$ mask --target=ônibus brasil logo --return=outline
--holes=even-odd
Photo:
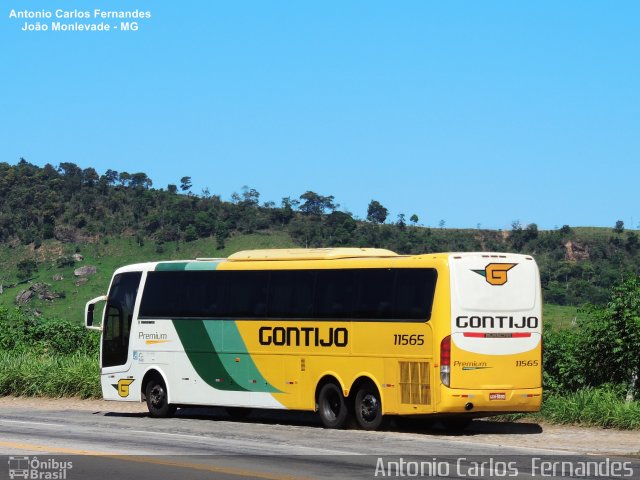
[[[498,286],[506,284],[508,280],[507,272],[517,265],[516,263],[490,263],[482,270],[471,270],[474,272],[484,277],[489,284]]]

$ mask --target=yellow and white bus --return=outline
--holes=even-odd
[[[103,396],[108,400],[146,402],[152,417],[168,416],[181,406],[223,406],[237,415],[252,408],[317,411],[325,428],[341,428],[350,417],[363,429],[378,429],[386,415],[411,416],[456,416],[462,420],[508,412],[539,411],[542,391],[541,358],[541,294],[538,267],[531,256],[505,253],[458,253],[399,255],[388,250],[361,248],[296,249],[240,251],[225,259],[198,259],[190,261],[164,261],[124,266],[115,272],[107,295],[87,302],[85,318],[86,327],[101,330],[101,380]],[[93,326],[94,307],[105,300],[101,326]]]

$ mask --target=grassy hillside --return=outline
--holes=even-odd
[[[38,270],[34,273],[30,282],[10,288],[4,288],[4,292],[0,297],[0,306],[14,307],[16,295],[33,284],[41,282],[51,285],[51,290],[64,294],[64,298],[59,298],[52,301],[33,299],[24,307],[29,310],[40,310],[45,317],[52,317],[82,321],[84,304],[90,299],[106,293],[110,279],[115,269],[124,265],[148,261],[197,258],[202,257],[225,257],[239,250],[262,248],[285,248],[295,246],[289,236],[281,232],[264,232],[252,234],[235,236],[229,239],[224,249],[217,251],[215,238],[201,239],[190,242],[168,242],[163,245],[163,252],[159,253],[155,244],[149,243],[137,244],[134,237],[126,238],[104,237],[100,242],[76,246],[62,244],[56,241],[46,241],[36,250],[29,246],[23,246],[12,248],[0,247],[0,262],[4,267],[2,277],[5,285],[17,282],[17,264],[22,260],[29,258],[38,258]],[[74,269],[87,265],[98,267],[96,274],[89,276],[87,284],[76,286],[78,278],[73,276]],[[57,267],[57,259],[63,256],[68,257],[74,253],[80,253],[85,259],[69,266]],[[53,280],[53,275],[62,275],[64,280]]]

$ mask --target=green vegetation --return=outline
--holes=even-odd
[[[545,386],[555,392],[574,391],[586,387],[598,387],[611,384],[627,389],[630,395],[640,395],[640,328],[640,276],[631,276],[612,288],[608,302],[602,306],[587,305],[583,310],[584,316],[577,319],[576,328],[560,330],[546,329],[544,341],[545,354],[544,361]]]
[[[36,282],[50,284],[53,291],[65,295],[60,299],[50,300],[34,298],[24,308],[27,312],[40,311],[45,317],[69,319],[79,323],[83,321],[84,304],[91,298],[106,293],[110,279],[115,269],[123,265],[148,261],[219,256],[225,257],[236,251],[255,248],[283,248],[295,246],[290,237],[282,232],[259,232],[251,234],[240,235],[229,238],[224,249],[217,250],[210,239],[198,239],[192,242],[167,242],[162,253],[156,253],[153,243],[137,244],[132,237],[105,237],[99,242],[80,245],[65,245],[53,240],[45,241],[38,250],[39,266],[38,272],[33,274],[31,283],[4,289],[4,294],[0,296],[0,306],[14,308],[16,295]],[[87,284],[75,285],[78,280],[73,273],[75,269],[84,265],[92,265],[97,267],[96,274],[87,277]],[[11,249],[15,256],[33,255],[28,246],[19,246]],[[11,265],[13,261],[8,254],[4,259],[0,254],[0,264]],[[85,258],[81,261],[73,261],[73,253],[80,253]],[[11,268],[5,270],[6,278],[16,279]],[[63,280],[53,280],[54,275],[60,275]]]
[[[567,424],[577,424],[607,428],[630,429],[640,429],[640,402],[627,402],[615,388],[602,387],[582,389],[568,394],[561,394],[553,393],[545,396],[542,411],[536,416],[542,420],[550,423]]]
[[[500,416],[499,420],[510,421],[523,420],[548,423],[581,425],[594,427],[623,429],[627,430],[640,429],[640,401],[630,402],[626,401],[621,391],[609,386],[597,388],[584,388],[575,392],[555,393],[545,393],[541,411],[534,414],[517,414]]]
[[[17,354],[9,352],[0,352],[0,395],[51,397],[62,397],[77,396],[81,398],[100,398],[101,394],[97,354],[91,357],[80,354],[53,356],[40,356],[27,353]]]
[[[570,328],[576,325],[578,318],[581,318],[585,315],[580,311],[578,307],[573,306],[553,305],[555,304],[543,303],[543,316],[545,328],[550,328],[559,329]]]
[[[395,222],[389,222],[387,209],[376,200],[369,201],[366,221],[338,209],[334,196],[307,191],[297,198],[283,197],[280,203],[260,202],[260,193],[246,186],[227,202],[205,189],[200,196],[191,193],[191,177],[185,176],[165,189],[153,189],[147,174],[109,171],[100,176],[93,168],[83,169],[72,163],[39,167],[22,160],[16,165],[0,163],[0,308],[0,395],[99,396],[97,336],[80,326],[85,301],[105,293],[113,270],[122,265],[146,261],[204,257],[225,257],[238,250],[261,248],[358,246],[387,248],[403,254],[443,251],[507,251],[534,255],[540,267],[545,307],[544,407],[540,418],[558,423],[580,423],[638,429],[638,402],[625,399],[640,396],[639,374],[640,366],[640,242],[636,231],[628,230],[620,220],[609,228],[573,228],[566,225],[553,231],[540,231],[535,223],[524,226],[515,220],[510,231],[445,229],[445,220],[438,221],[440,228],[419,227],[417,215],[400,213]],[[96,266],[96,272],[84,277],[73,276],[76,267]]]
[[[524,417],[553,423],[570,424],[579,424],[609,428],[640,429],[640,354],[640,276],[632,275],[610,289],[608,301],[603,305],[587,305],[579,310],[555,307],[549,308],[544,337],[543,380],[545,391],[542,411],[535,415],[511,415],[503,417],[508,420]],[[569,326],[565,324],[566,315],[575,315]]]
[[[68,321],[35,319],[17,310],[10,310],[0,307],[0,395],[46,396],[55,397],[66,396],[97,397],[101,395],[99,381],[98,347],[99,337],[95,332],[89,332],[80,324]]]

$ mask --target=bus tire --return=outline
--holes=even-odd
[[[156,418],[164,418],[172,416],[176,412],[176,407],[168,403],[168,397],[166,385],[162,379],[154,376],[147,384],[145,393],[148,410],[151,417]]]
[[[320,390],[318,397],[318,413],[324,428],[337,429],[343,428],[348,417],[348,408],[344,397],[339,387],[334,383],[326,383]]]
[[[380,395],[376,387],[368,382],[359,387],[354,400],[354,416],[359,427],[365,430],[376,430],[382,426],[385,419],[382,413],[382,404]]]

